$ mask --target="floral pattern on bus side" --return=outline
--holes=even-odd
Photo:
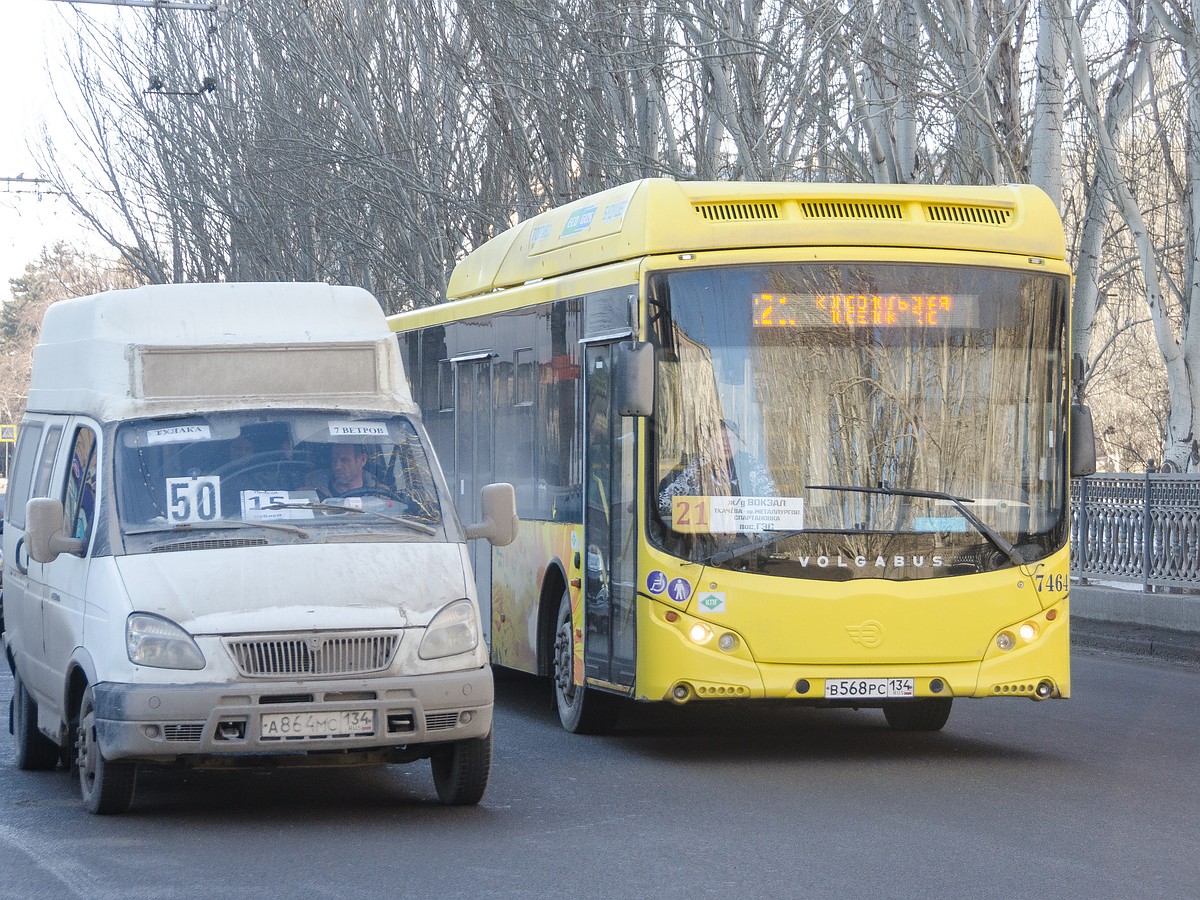
[[[492,599],[492,660],[495,664],[532,673],[537,672],[537,641],[538,601],[549,563],[557,558],[565,567],[568,580],[579,577],[579,571],[570,569],[573,563],[572,533],[577,544],[581,539],[578,525],[523,520],[517,536],[511,545],[493,550]],[[581,589],[569,586],[575,630],[582,629]],[[582,683],[582,640],[576,644],[576,682]],[[551,614],[557,614],[557,599],[553,599]]]

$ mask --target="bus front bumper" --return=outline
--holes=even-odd
[[[669,624],[654,616],[639,636],[639,674],[635,695],[638,699],[684,703],[694,700],[777,700],[841,706],[874,706],[896,699],[946,697],[1021,697],[1038,700],[1070,697],[1069,630],[1066,600],[1062,601],[1051,621],[1043,620],[1035,638],[1024,640],[1018,623],[998,631],[981,659],[935,662],[842,663],[838,662],[781,664],[758,662],[732,629],[696,629],[699,641],[689,636],[695,622],[683,622],[679,615]],[[721,649],[717,632],[733,634],[732,648]]]

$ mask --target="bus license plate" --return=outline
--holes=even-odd
[[[825,679],[825,697],[841,699],[878,699],[914,697],[914,678],[865,679]]]
[[[373,710],[338,710],[336,711],[261,714],[261,733],[262,740],[280,740],[369,735],[375,731]]]

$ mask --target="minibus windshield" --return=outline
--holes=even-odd
[[[361,530],[396,532],[413,540],[442,534],[442,514],[429,457],[414,424],[404,416],[370,413],[271,410],[229,412],[137,421],[123,424],[117,432],[116,503],[123,533],[128,536],[247,528],[300,538],[327,537],[333,532]]]

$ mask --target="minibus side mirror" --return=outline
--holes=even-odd
[[[1070,411],[1070,464],[1072,477],[1080,477],[1095,474],[1097,468],[1096,449],[1093,420],[1089,407],[1081,404],[1072,404]]]
[[[84,547],[84,540],[67,537],[63,530],[63,506],[61,501],[55,498],[35,498],[28,501],[26,510],[27,528],[26,541],[30,558],[39,563],[51,563],[62,553],[82,554]]]
[[[485,538],[495,546],[507,546],[515,539],[519,524],[516,508],[514,487],[508,483],[492,483],[484,486],[481,490],[482,521],[466,526],[467,539]]]
[[[614,394],[616,413],[621,416],[652,416],[654,407],[655,387],[655,355],[653,346],[645,342],[636,344],[626,341],[617,345],[614,369]]]

